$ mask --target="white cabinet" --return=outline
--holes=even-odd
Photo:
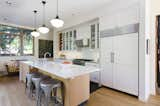
[[[129,34],[127,35],[114,37],[114,50],[115,54],[114,71],[113,77],[114,81],[114,87],[120,90],[133,94],[138,95],[138,34]]]
[[[91,73],[90,76],[90,81],[97,83],[100,83],[100,72],[93,72],[95,73]],[[86,61],[85,66],[89,66],[97,68],[99,68],[99,64],[97,63],[91,62],[87,62]]]
[[[109,87],[113,87],[113,63],[111,61],[111,54],[113,51],[113,46],[112,48],[113,42],[113,41],[112,37],[106,37],[108,38],[103,38],[101,41],[101,57],[100,61],[102,69],[101,74],[101,82],[102,84],[107,86]]]
[[[109,87],[125,92],[135,95],[138,95],[138,33],[132,33],[134,34],[129,34],[111,37],[102,38],[101,43],[101,68],[102,66],[101,80],[102,84]]]
[[[60,36],[60,45],[59,43],[60,47],[60,51],[71,51],[76,50],[76,44],[75,43],[77,35],[77,31],[75,30],[72,31],[71,29],[71,31],[63,32],[61,36],[60,34],[61,38]]]
[[[94,49],[99,48],[99,23],[97,22],[92,24],[91,23],[90,29],[91,27],[91,33],[90,31],[91,36],[90,41],[90,45],[91,49]]]
[[[28,72],[29,74],[30,67],[22,62],[20,62],[20,73],[19,80],[23,82],[26,82],[26,76]]]

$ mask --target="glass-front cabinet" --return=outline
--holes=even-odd
[[[91,46],[90,45],[91,49],[94,49],[99,48],[99,23],[95,23],[90,25],[91,33],[91,38],[90,42]]]
[[[68,36],[69,38],[68,33],[67,31],[66,33],[66,37],[65,35],[66,42],[65,40],[66,44],[65,47],[66,45],[65,50],[68,50],[69,46],[68,43],[69,45],[68,38],[69,40]]]
[[[64,32],[60,34],[60,51],[69,51],[76,50],[76,42],[75,44],[76,38],[76,30],[72,30],[70,31]]]
[[[76,41],[75,43],[77,36],[77,31],[75,29],[73,32],[73,43],[72,41],[73,45],[72,48],[73,46],[73,50],[76,50]]]
[[[83,48],[94,49],[98,49],[99,47],[99,23],[98,21],[94,21],[94,22],[89,23],[84,26],[84,25],[81,26],[77,26],[76,29],[69,29],[65,31],[62,31],[60,35],[60,51],[73,51],[78,49],[76,48],[81,48],[85,47]],[[81,40],[82,42],[82,43],[86,42],[85,41],[86,38],[89,42],[89,47],[87,46],[88,47],[84,46],[80,47],[76,45],[76,40]],[[83,45],[85,44],[83,44],[81,44]]]

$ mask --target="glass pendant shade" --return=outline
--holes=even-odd
[[[31,32],[31,35],[35,37],[41,36],[40,35],[40,33],[35,30]]]
[[[45,9],[46,1],[44,0],[42,0],[43,8],[43,25],[42,26],[38,28],[38,31],[43,34],[47,34],[49,32],[49,28],[46,27],[45,22]]]
[[[57,13],[56,18],[53,19],[49,22],[51,23],[53,27],[58,28],[63,27],[64,23],[64,21],[59,18],[58,11],[59,11],[58,8],[58,0],[57,1]]]
[[[51,20],[50,23],[51,21],[52,26],[58,28],[63,27],[64,23],[64,21],[60,19],[59,19],[58,15],[56,18]]]
[[[47,28],[47,27],[43,25],[43,26],[38,28],[39,32],[43,34],[47,34],[49,32],[49,28]]]

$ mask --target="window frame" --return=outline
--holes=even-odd
[[[0,34],[5,34],[9,36],[14,35],[15,36],[19,36],[20,40],[20,55],[18,56],[34,56],[35,54],[35,39],[33,36],[33,42],[32,40],[33,44],[32,54],[24,54],[24,42],[23,44],[24,40],[23,38],[25,34],[24,31],[27,30],[33,31],[31,29],[23,28],[12,26],[0,24],[0,28],[2,26],[6,27],[4,26],[9,27],[17,28],[20,32],[20,34],[4,33],[6,32],[0,31]],[[14,55],[10,54],[11,55],[3,54],[5,55],[0,54],[0,57],[4,57],[13,56],[14,58]]]
[[[21,49],[22,51],[20,56],[34,56],[35,54],[35,38],[34,36],[32,41],[33,43],[33,47],[32,52],[33,50],[32,54],[27,54],[29,55],[25,54],[24,53],[24,48],[23,43],[24,45],[23,40],[24,40],[23,37],[24,34],[23,34],[20,40],[21,40],[22,44],[21,42]]]

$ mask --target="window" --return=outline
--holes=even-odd
[[[34,45],[33,47],[34,43],[34,40],[32,36],[30,35],[30,31],[29,33],[25,33],[23,37],[23,54],[26,55],[33,55],[34,53],[33,54]]]
[[[29,55],[33,55],[33,50],[34,46],[33,41],[34,43],[33,38],[30,34],[32,30],[25,29],[9,26],[4,25],[0,25],[0,56],[16,56]]]

